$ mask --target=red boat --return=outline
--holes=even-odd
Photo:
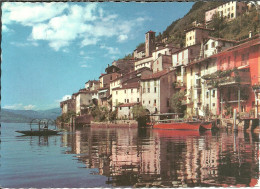
[[[158,123],[154,124],[153,128],[158,129],[176,130],[194,130],[199,131],[201,124],[201,122],[199,121],[188,121],[186,122],[178,122],[162,123]]]
[[[217,129],[215,125],[215,122],[213,121],[209,121],[207,122],[203,122],[201,123],[201,127],[207,130]]]

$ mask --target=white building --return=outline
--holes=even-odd
[[[141,100],[142,106],[144,106],[151,114],[156,113],[164,113],[169,112],[170,107],[169,104],[169,100],[173,93],[173,89],[172,84],[175,81],[173,71],[163,70],[163,71],[152,74],[152,75],[141,77],[141,84],[140,82],[141,88]]]
[[[204,52],[202,57],[206,58],[213,55],[218,53],[223,50],[230,47],[233,47],[236,42],[237,41],[228,40],[219,38],[209,37],[205,42],[203,46],[204,48]]]
[[[115,110],[116,106],[117,106],[120,104],[138,103],[140,102],[140,97],[139,82],[135,82],[131,83],[127,82],[120,87],[114,88],[112,91],[112,110]]]

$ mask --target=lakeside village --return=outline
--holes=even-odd
[[[207,27],[216,12],[230,21],[240,14],[244,14],[243,10],[247,4],[243,2],[229,2],[205,13],[205,24],[193,23],[192,27],[184,31],[186,35],[185,47],[181,48],[166,43],[167,37],[155,43],[155,32],[149,30],[145,35],[145,45],[135,49],[131,56],[115,61],[105,69],[105,73],[100,75],[99,80],[90,80],[85,83],[85,88],[73,94],[71,98],[61,102],[62,115],[56,119],[60,124],[72,126],[76,124],[82,125],[129,126],[133,127],[137,126],[137,120],[142,121],[141,117],[149,117],[149,120],[145,119],[144,123],[151,123],[167,117],[173,113],[184,120],[200,119],[205,120],[214,120],[217,126],[225,128],[234,128],[243,130],[254,129],[257,133],[259,128],[260,106],[260,51],[260,35],[249,31],[246,39],[234,41],[210,36],[213,29]]]

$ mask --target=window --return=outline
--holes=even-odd
[[[213,95],[211,96],[215,97],[215,90],[213,90]]]
[[[209,96],[209,92],[206,93],[206,98],[210,97]]]
[[[190,68],[191,76],[193,74],[193,70],[194,69]]]
[[[145,103],[144,99],[143,101],[143,105]]]
[[[145,88],[143,88],[143,93],[145,93]]]
[[[126,100],[125,98],[125,102],[126,104]]]
[[[215,46],[215,42],[212,42],[211,47],[214,48]]]
[[[137,98],[137,102],[139,102],[139,98]]]
[[[122,110],[122,107],[120,107],[120,110]]]
[[[127,99],[127,103],[129,103],[129,99]]]
[[[154,105],[156,106],[156,98],[154,101]]]
[[[148,93],[150,93],[150,88],[148,88]]]
[[[192,49],[190,49],[190,55],[194,54],[193,53]]]
[[[124,91],[126,95],[126,90],[124,90]]]
[[[89,104],[91,101],[92,100],[89,100]]]
[[[110,77],[110,80],[112,80],[112,74]]]
[[[128,107],[129,109],[130,111],[130,107]]]
[[[212,107],[215,107],[215,103],[211,104],[214,106]]]
[[[131,89],[131,93],[133,93],[133,89]]]
[[[150,105],[150,101],[149,99],[149,103]]]
[[[156,94],[156,87],[154,87],[154,91]]]
[[[137,88],[137,94],[139,92],[139,88]]]
[[[118,94],[118,91],[116,91],[116,94]]]

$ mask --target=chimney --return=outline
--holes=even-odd
[[[252,31],[249,31],[249,38],[252,38]]]

